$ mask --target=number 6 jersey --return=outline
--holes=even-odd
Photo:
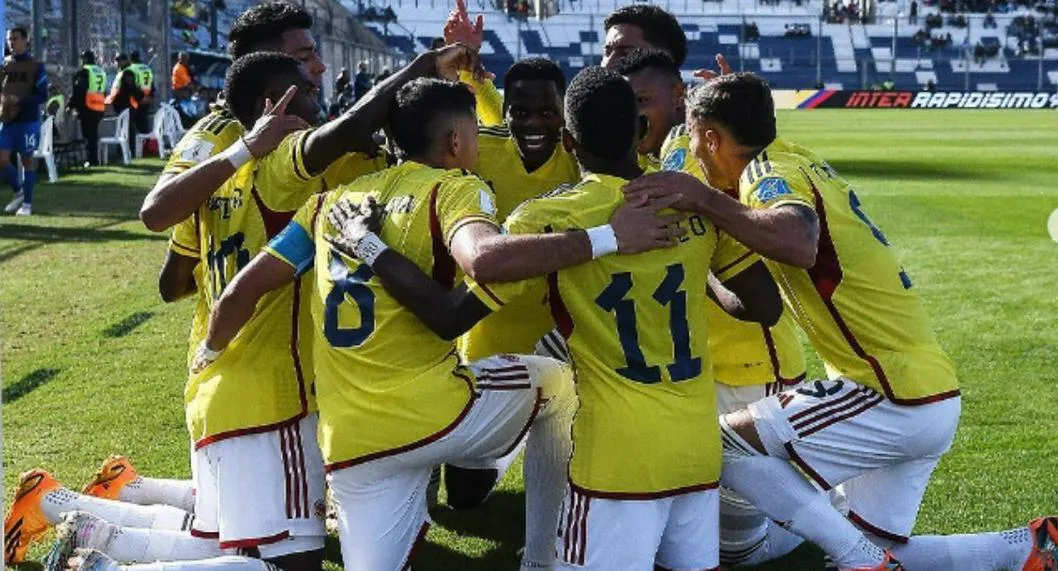
[[[630,256],[612,255],[542,278],[507,284],[473,284],[472,291],[493,310],[522,295],[541,296],[546,290],[555,323],[568,342],[576,372],[576,386],[580,404],[573,423],[573,451],[570,467],[571,484],[584,495],[617,499],[648,499],[715,488],[721,467],[721,443],[716,412],[715,391],[708,349],[705,288],[710,269],[723,282],[759,260],[705,219],[695,216],[681,223],[689,231],[676,247]],[[523,203],[506,221],[507,232],[514,234],[583,229],[606,223],[623,200],[624,178],[591,174],[575,187]]]

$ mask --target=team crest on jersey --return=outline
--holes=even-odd
[[[761,180],[757,187],[756,194],[758,200],[765,203],[784,195],[790,195],[793,193],[784,179],[776,177],[771,177]]]
[[[668,154],[663,161],[662,169],[666,171],[682,171],[686,160],[687,153],[687,149],[683,148],[679,148]]]
[[[185,144],[181,144],[178,153],[181,159],[190,162],[201,162],[210,158],[215,145],[213,142],[195,138],[197,139],[188,139]]]

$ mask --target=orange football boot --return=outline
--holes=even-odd
[[[889,551],[886,551],[885,556],[885,560],[877,566],[866,568],[861,568],[854,571],[905,571],[905,569],[893,556]]]
[[[95,497],[112,500],[118,500],[120,492],[124,486],[140,477],[127,457],[119,455],[112,455],[104,462],[92,481],[84,486],[82,493]]]
[[[1033,537],[1033,548],[1028,560],[1024,566],[1022,571],[1058,571],[1058,517],[1052,516],[1039,518],[1029,523],[1029,530]]]
[[[41,500],[49,492],[61,488],[61,484],[45,470],[35,469],[23,474],[11,508],[4,520],[4,556],[5,564],[10,566],[24,561],[28,545],[41,536],[50,526],[41,508]]]

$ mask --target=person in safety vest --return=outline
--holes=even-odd
[[[77,113],[83,138],[86,142],[87,158],[86,164],[93,165],[98,165],[98,154],[99,124],[104,115],[106,100],[106,73],[96,62],[95,54],[90,49],[81,53],[82,67],[75,72],[72,83],[71,106]]]
[[[106,103],[112,105],[115,113],[119,114],[127,108],[130,112],[130,123],[135,121],[138,108],[143,104],[144,94],[138,85],[135,72],[127,55],[119,52],[115,57],[115,61],[118,67],[118,71],[111,86],[110,92],[106,98]],[[130,125],[128,132],[130,148],[134,145],[136,130]]]

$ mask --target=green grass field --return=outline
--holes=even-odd
[[[950,533],[1017,526],[1040,514],[1058,512],[1058,486],[1054,485],[1058,436],[1058,245],[1047,237],[1046,217],[1058,207],[1058,113],[1042,111],[836,111],[782,112],[779,132],[815,150],[855,184],[868,214],[885,231],[931,312],[939,338],[958,366],[964,397],[962,422],[955,444],[936,472],[918,520],[917,533]],[[79,488],[109,453],[129,454],[143,474],[170,477],[190,476],[181,397],[191,301],[164,305],[156,292],[156,276],[166,249],[166,238],[146,231],[136,218],[139,205],[161,168],[159,160],[141,160],[128,167],[111,167],[63,177],[59,184],[39,184],[32,219],[5,217],[0,224],[0,301],[3,342],[3,456],[5,507],[10,502],[19,472],[43,466],[72,488]],[[420,570],[487,570],[516,568],[522,532],[521,472],[513,470],[486,506],[468,513],[438,508],[428,542],[415,567]],[[767,569],[818,569],[818,554],[807,550]],[[341,566],[334,540],[329,551],[331,569]],[[810,374],[822,371],[813,356]],[[40,545],[30,553],[36,559],[44,552]]]

